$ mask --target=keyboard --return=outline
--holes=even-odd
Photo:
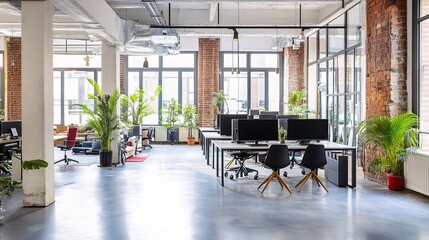
[[[248,146],[253,147],[266,147],[270,145],[266,144],[248,144]]]

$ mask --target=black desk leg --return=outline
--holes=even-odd
[[[208,163],[210,158],[209,157],[210,147],[210,143],[211,141],[210,140],[206,140],[206,159]]]
[[[352,152],[352,167],[351,171],[352,177],[352,183],[350,187],[355,188],[356,186],[356,170],[357,172],[356,167],[357,162],[356,159],[356,149],[353,149]]]
[[[215,151],[215,146],[213,142],[212,143],[212,169],[214,169],[214,159],[215,153],[214,155]]]
[[[216,147],[216,161],[217,167],[219,163],[219,148]],[[215,163],[214,157],[213,160],[213,167]],[[217,177],[219,177],[218,171],[217,172]],[[218,166],[217,168],[218,170]]]
[[[223,188],[224,184],[224,152],[225,151],[221,150],[221,185]],[[219,168],[219,163],[217,165],[218,167],[216,168]]]
[[[203,155],[207,154],[206,153],[206,140],[203,136],[202,140],[203,138],[202,142],[204,143],[202,143]]]

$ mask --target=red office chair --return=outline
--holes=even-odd
[[[67,157],[67,151],[71,150],[75,145],[76,142],[77,132],[78,129],[74,127],[75,128],[69,128],[68,133],[67,139],[65,140],[64,145],[57,145],[56,147],[60,148],[62,152],[63,150],[64,152],[64,158],[55,162],[55,164],[63,161],[68,165],[70,161],[74,162],[79,163],[79,161],[71,159]]]

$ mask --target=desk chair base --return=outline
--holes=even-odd
[[[256,174],[254,177],[255,180],[259,179],[258,178],[258,170],[245,167],[244,165],[240,165],[239,167],[234,167],[227,170],[226,169],[225,176],[226,177],[228,177],[232,180],[234,179],[234,175],[235,175],[235,178],[238,179],[238,177],[248,176],[248,174],[252,172],[256,172]],[[228,171],[235,171],[233,172],[235,173],[230,175],[228,173]]]
[[[314,171],[310,171],[303,179],[301,179],[295,187],[295,188],[301,185],[301,186],[298,191],[299,192],[308,181],[310,178],[314,178],[319,187],[322,186],[328,194],[328,190],[327,189],[316,173]]]
[[[276,178],[277,179],[279,183],[282,188],[284,187],[288,190],[290,194],[292,193],[290,189],[287,185],[285,181],[279,175],[277,170],[273,170],[273,171],[270,176],[266,179],[259,185],[257,189],[260,189],[265,183],[265,186],[261,192],[262,194],[274,178]]]
[[[64,152],[64,158],[55,162],[54,164],[56,164],[60,162],[63,162],[64,161],[68,166],[70,162],[74,162],[79,163],[79,161],[72,159],[68,158],[65,150]]]

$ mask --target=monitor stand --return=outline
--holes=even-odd
[[[257,142],[256,140],[254,144],[248,144],[248,146],[255,147],[261,147],[268,146],[268,144],[259,144],[258,140]]]

